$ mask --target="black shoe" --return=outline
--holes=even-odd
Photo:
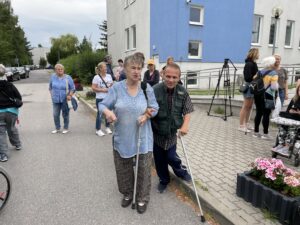
[[[132,200],[131,198],[127,197],[124,196],[121,203],[121,206],[125,208],[126,207],[127,207],[131,204]]]
[[[187,173],[182,177],[180,178],[183,179],[185,181],[190,183],[192,180],[192,179],[189,173]]]
[[[168,186],[160,183],[159,183],[157,189],[159,193],[163,193],[166,189],[167,187]]]
[[[142,214],[146,211],[147,207],[147,203],[146,202],[144,203],[138,203],[137,205],[137,209],[138,213]]]

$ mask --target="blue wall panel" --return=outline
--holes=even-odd
[[[235,62],[243,62],[246,54],[250,47],[253,15],[254,7],[254,0],[228,0],[224,1],[216,0],[194,0],[188,5],[185,0],[151,0],[150,17],[150,42],[151,44],[150,49],[151,55],[159,53],[160,61],[164,63],[168,56],[173,56],[176,61],[223,62],[224,58],[229,58]],[[204,6],[204,25],[200,26],[190,25],[189,22],[190,4]],[[203,45],[202,54],[202,60],[194,60],[188,59],[188,44],[189,40],[197,40],[202,41]]]

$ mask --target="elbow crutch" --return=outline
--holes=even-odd
[[[185,158],[186,158],[187,165],[190,173],[193,185],[193,186],[195,193],[198,205],[200,212],[201,222],[205,222],[205,218],[203,212],[200,202],[199,198],[195,184],[193,176],[190,165],[189,166],[189,162],[185,147],[183,139],[179,133],[179,138],[181,142]]]
[[[140,135],[141,137],[141,127],[142,126],[138,125],[138,137],[137,148],[136,161],[135,170],[134,187],[133,198],[132,205],[132,209],[135,209],[136,205],[136,194],[137,184],[138,172],[139,156],[141,140]]]

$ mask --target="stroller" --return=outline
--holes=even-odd
[[[279,148],[277,152],[273,147],[272,154],[272,158],[276,158],[278,155],[286,158],[293,159],[294,157],[294,167],[298,167],[300,162],[299,158],[300,152],[300,121],[292,115],[290,113],[284,112],[280,112],[279,117],[278,117],[271,119],[271,122],[273,122],[277,124],[279,128],[276,139],[275,147],[284,144],[288,144],[289,146],[288,151],[286,152],[281,152]]]

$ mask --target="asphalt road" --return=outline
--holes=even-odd
[[[111,136],[99,137],[95,135],[94,124],[95,119],[83,105],[79,105],[79,111],[71,112],[70,123],[70,134],[50,134],[54,127],[51,102],[48,89],[49,72],[41,70],[31,71],[29,79],[18,81],[14,83],[22,94],[25,105],[21,108],[19,129],[23,146],[22,151],[17,151],[10,145],[9,161],[1,164],[11,176],[13,186],[11,197],[5,209],[0,215],[0,225],[7,225],[94,225],[141,224],[180,225],[199,224],[200,220],[192,208],[179,200],[174,193],[169,191],[163,194],[156,193],[157,177],[153,176],[151,198],[146,214],[141,215],[129,207],[124,209],[120,205],[122,195],[118,192],[112,156]]]

